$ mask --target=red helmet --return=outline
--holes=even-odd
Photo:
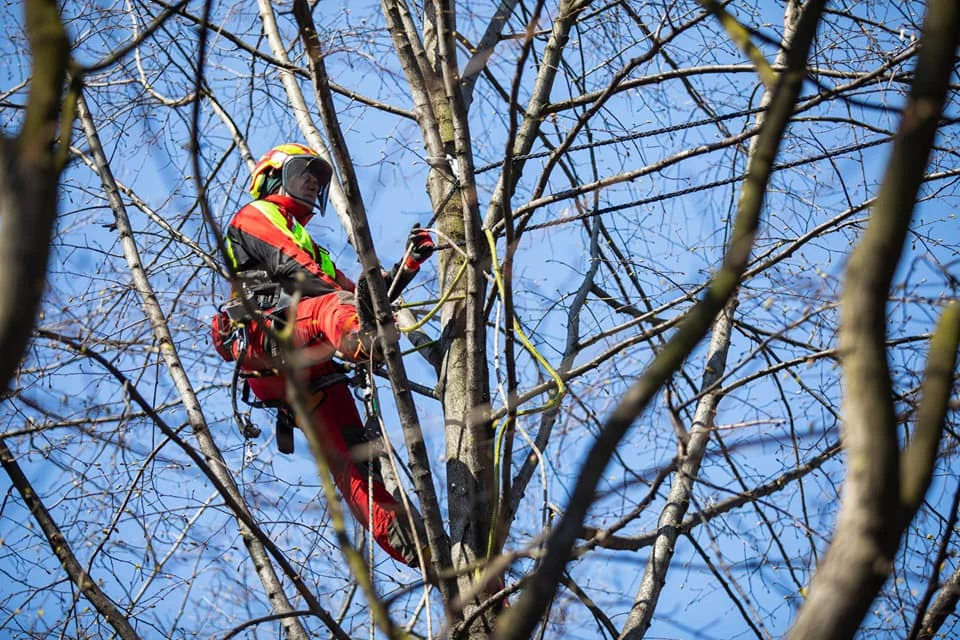
[[[261,157],[253,171],[249,191],[254,199],[259,199],[283,189],[286,194],[312,208],[319,205],[320,213],[324,216],[332,170],[329,164],[310,148],[296,143],[286,143],[273,148]]]

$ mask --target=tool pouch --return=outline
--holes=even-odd
[[[215,350],[225,361],[230,362],[236,359],[233,350],[233,345],[237,337],[236,333],[237,329],[224,309],[214,314],[211,324],[211,338]]]
[[[276,440],[279,452],[286,454],[292,454],[294,451],[294,437],[293,430],[295,426],[294,419],[286,408],[278,408],[277,412],[276,431]]]

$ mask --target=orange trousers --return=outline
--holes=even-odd
[[[380,475],[378,464],[368,465],[367,446],[363,423],[347,383],[338,383],[315,392],[309,400],[311,423],[299,427],[312,429],[320,442],[332,472],[334,481],[356,519],[369,530],[376,541],[393,558],[410,566],[418,566],[417,547],[412,532],[414,526],[420,536],[419,545],[427,545],[418,513],[413,513],[413,527],[399,502],[387,490]],[[330,360],[351,332],[359,331],[359,321],[352,294],[343,291],[303,300],[297,306],[293,337],[296,347],[307,350],[305,354],[311,364],[305,368],[306,384],[336,372]],[[266,331],[254,321],[247,329],[247,343],[241,368],[249,372],[272,368]],[[285,401],[285,380],[283,375],[248,378],[249,387],[256,397],[265,402]],[[372,511],[369,506],[372,485]]]

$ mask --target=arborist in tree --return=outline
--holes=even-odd
[[[371,531],[374,538],[392,557],[411,566],[418,566],[417,550],[409,520],[401,504],[386,490],[377,464],[369,465],[367,456],[370,440],[379,437],[378,430],[365,429],[349,387],[350,380],[334,360],[335,355],[349,362],[367,362],[377,351],[369,322],[360,323],[356,285],[336,267],[329,253],[312,240],[305,226],[318,210],[323,216],[333,169],[311,148],[293,143],[280,145],[266,153],[255,166],[249,191],[255,200],[241,208],[233,218],[226,233],[227,260],[243,291],[234,291],[231,301],[213,318],[213,340],[219,354],[228,361],[237,361],[238,374],[263,406],[278,408],[278,446],[282,452],[292,452],[292,413],[285,403],[285,379],[278,366],[278,353],[265,328],[282,328],[294,294],[303,296],[296,305],[292,341],[309,362],[304,372],[310,394],[311,424],[297,426],[313,429],[321,442],[336,483],[356,518]],[[436,248],[430,234],[416,225],[408,237],[404,259],[384,275],[391,298],[396,298]],[[427,543],[418,514],[412,514],[421,547]],[[373,501],[369,508],[368,478],[372,476]],[[370,308],[368,295],[360,307]]]

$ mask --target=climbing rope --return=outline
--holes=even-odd
[[[566,390],[565,385],[561,377],[530,341],[522,329],[518,320],[515,315],[512,319],[514,332],[521,344],[528,352],[541,366],[553,380],[556,386],[556,394],[545,404],[539,407],[518,411],[516,415],[526,415],[543,412],[552,408],[560,401]],[[493,272],[493,278],[501,298],[505,297],[505,287],[499,270],[495,240],[490,229],[484,230],[491,256],[491,268]]]
[[[518,417],[542,412],[555,408],[567,391],[562,378],[530,341],[523,330],[515,315],[512,319],[514,332],[521,344],[553,380],[556,386],[556,391],[545,404],[538,407],[522,409],[511,415],[506,415],[495,428],[494,469],[494,501],[487,547],[487,558],[492,555],[496,537],[496,528],[503,499],[500,477],[502,464],[509,464],[509,461],[501,461],[503,441],[509,426]],[[491,268],[498,293],[502,300],[505,296],[505,289],[500,271],[494,236],[490,229],[484,229],[491,258]],[[525,436],[540,460],[542,469],[542,454],[533,444],[529,437]],[[546,487],[546,478],[543,483]]]
[[[529,339],[523,330],[515,315],[512,319],[514,333],[520,343],[554,382],[557,391],[542,406],[525,408],[503,418],[495,427],[494,470],[494,509],[488,541],[487,555],[492,554],[496,533],[497,516],[502,506],[502,497],[500,478],[502,447],[509,425],[518,417],[547,411],[557,406],[566,392],[566,388],[563,379]],[[422,327],[435,315],[450,298],[456,286],[464,275],[468,261],[468,255],[439,229],[427,228],[427,230],[441,238],[462,257],[463,261],[453,279],[430,310],[417,322],[413,325],[401,328],[402,332],[409,333]],[[499,267],[495,240],[491,229],[484,230],[491,258],[491,273],[484,273],[485,277],[495,286],[501,300],[505,295],[505,289]],[[541,464],[541,473],[543,473],[542,455],[528,435],[523,430],[523,436],[530,445]],[[543,481],[546,488],[546,477]]]
[[[426,548],[427,540],[420,540],[418,529],[413,522],[413,511],[408,494],[400,478],[400,468],[407,469],[397,459],[392,443],[386,434],[385,427],[379,408],[378,392],[373,375],[374,368],[372,358],[365,366],[365,382],[362,392],[362,396],[366,420],[364,429],[365,437],[372,436],[374,431],[382,443],[384,454],[390,465],[404,511],[403,515],[397,513],[397,517],[406,517],[416,550],[421,577],[425,584],[429,584],[427,573],[427,559],[422,551]],[[373,523],[373,494],[372,473],[368,474],[368,522]],[[432,619],[429,598],[426,598],[428,637],[432,637]],[[374,447],[368,447],[368,469],[372,470],[372,460],[374,453]],[[371,547],[370,554],[370,569],[372,582],[373,552]]]

